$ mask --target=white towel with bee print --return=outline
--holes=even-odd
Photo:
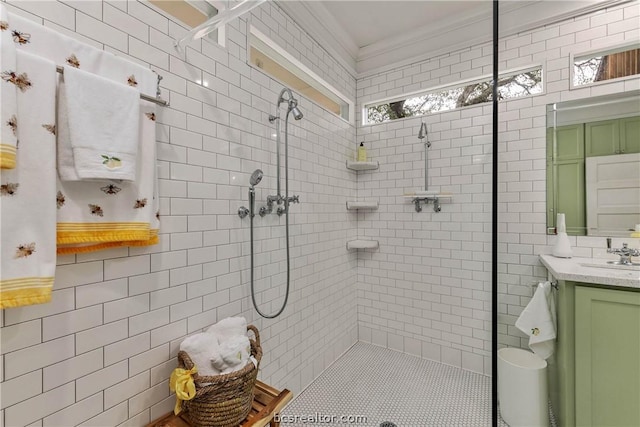
[[[18,50],[17,63],[29,84],[25,92],[19,91],[17,99],[20,143],[19,147],[20,157],[14,170],[0,169],[0,231],[2,238],[0,249],[0,308],[14,307],[48,302],[51,297],[56,265],[56,234],[55,137],[51,130],[55,119],[55,92],[56,76],[55,63]]]
[[[155,104],[140,99],[139,118],[139,146],[136,164],[136,182],[65,181],[57,180],[57,241],[59,254],[89,252],[116,246],[146,246],[158,243],[159,215],[159,201],[157,197],[155,123]],[[83,43],[16,15],[9,14],[10,19],[21,32],[30,34],[29,44],[18,45],[17,49],[28,51],[51,60],[58,65],[65,64],[131,86],[146,94],[156,94],[157,76],[149,69]]]
[[[14,169],[16,162],[17,128],[17,110],[16,97],[18,89],[18,77],[20,74],[16,67],[16,51],[15,44],[22,40],[19,34],[16,34],[15,42],[9,21],[8,15],[5,6],[0,3],[0,71],[2,74],[2,80],[0,83],[0,118],[1,122],[0,139],[0,168],[7,169]]]

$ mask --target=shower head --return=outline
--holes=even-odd
[[[293,95],[292,91],[288,88],[284,87],[281,91],[278,97],[277,106],[279,107],[281,103],[286,102],[288,103],[288,108],[287,113],[292,112],[295,120],[299,120],[303,118],[303,114],[302,113],[297,106],[298,101]],[[288,94],[288,98],[285,98],[284,94]]]
[[[258,184],[259,184],[263,177],[263,171],[260,169],[256,169],[252,174],[250,178],[250,182],[251,188],[252,188]]]
[[[422,122],[421,125],[418,135],[418,139],[425,139],[427,136],[427,130],[426,123]]]
[[[299,109],[297,106],[291,107],[289,111],[292,113],[295,120],[299,120],[303,118],[303,114]]]

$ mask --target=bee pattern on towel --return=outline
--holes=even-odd
[[[31,255],[35,252],[35,248],[36,244],[35,242],[32,242],[28,244],[22,244],[18,246],[16,250],[15,257],[16,259],[21,258],[25,258]]]
[[[532,328],[531,330],[531,334],[535,336],[537,336],[541,333],[540,332],[539,328]]]
[[[9,27],[9,26],[8,22],[4,21],[0,21],[0,30],[3,31],[7,30]]]
[[[75,55],[76,54],[71,54],[70,56],[66,58],[66,63],[72,67],[77,68],[81,67],[80,66],[80,63],[78,59]]]
[[[106,194],[110,195],[114,195],[121,191],[121,188],[118,187],[113,184],[109,184],[109,185],[100,188],[101,192],[102,191]]]
[[[156,218],[159,222],[160,218],[160,213],[159,209],[156,213]]]
[[[13,41],[22,45],[26,44],[30,42],[31,35],[27,33],[22,33],[16,30],[12,30]]]
[[[12,115],[6,123],[6,125],[10,127],[14,136],[17,136],[17,126],[18,126],[17,122],[17,118],[15,114],[13,115]]]
[[[133,87],[137,87],[138,84],[136,79],[134,75],[132,75],[128,77],[127,81],[128,85]]]
[[[8,183],[0,185],[0,195],[5,196],[11,196],[15,194],[16,193],[19,186],[19,183]]]
[[[58,191],[56,197],[57,209],[59,209],[63,206],[64,206],[66,200],[64,195],[60,192],[62,191]]]
[[[134,206],[134,209],[144,208],[145,207],[147,203],[147,199],[145,198],[141,199],[136,200],[136,202]]]
[[[146,117],[152,121],[156,122],[156,116],[154,112],[147,112],[149,113],[145,113]]]
[[[56,125],[54,124],[43,124],[42,127],[44,128],[53,135],[56,135]]]
[[[89,206],[91,214],[94,215],[102,217],[104,216],[104,213],[102,209],[99,205],[90,204],[87,206]]]
[[[1,76],[4,81],[11,83],[17,86],[20,91],[24,92],[31,87],[31,83],[26,73],[16,74],[16,72],[9,70],[11,71],[5,71],[1,73]]]

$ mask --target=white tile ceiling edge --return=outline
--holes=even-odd
[[[278,1],[278,4],[356,78],[365,77],[442,54],[486,42],[492,40],[492,17],[491,2],[487,2],[487,14],[461,16],[443,26],[422,28],[358,49],[357,45],[319,1]],[[537,0],[535,1],[504,1],[500,3],[500,38],[598,10],[638,0],[595,0],[565,1]]]

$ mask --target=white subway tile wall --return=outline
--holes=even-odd
[[[291,290],[288,308],[278,320],[260,320],[251,306],[249,294],[249,218],[239,219],[235,211],[247,202],[249,174],[260,167],[266,175],[257,188],[258,207],[275,189],[275,128],[267,122],[282,85],[246,63],[247,17],[230,24],[226,50],[208,41],[193,42],[182,55],[173,49],[173,41],[187,30],[145,1],[7,1],[8,10],[152,68],[162,75],[162,93],[172,107],[159,109],[157,122],[161,212],[161,243],[155,247],[114,249],[98,253],[60,257],[52,303],[6,310],[1,313],[0,382],[0,426],[41,425],[140,426],[172,410],[174,403],[167,384],[181,340],[226,316],[243,315],[260,329],[265,352],[259,377],[275,386],[300,391],[358,339],[490,375],[491,105],[481,105],[425,117],[430,132],[430,188],[454,193],[436,215],[428,205],[418,214],[401,194],[423,188],[423,147],[417,139],[420,118],[362,127],[361,107],[369,101],[491,73],[491,45],[476,46],[357,80],[273,3],[252,10],[250,22],[332,85],[358,103],[357,128],[298,95],[304,119],[290,124],[290,193],[300,195],[301,203],[291,207]],[[550,250],[554,238],[545,235],[545,104],[639,88],[638,78],[569,91],[568,54],[637,38],[637,2],[530,31],[500,41],[501,69],[541,63],[545,66],[545,94],[500,103],[500,345],[526,346],[526,339],[512,325],[532,294],[529,284],[547,277],[536,255]],[[262,311],[276,312],[284,297],[286,273],[284,217],[255,218],[255,286]],[[361,139],[381,166],[377,171],[353,173],[343,165]],[[589,256],[603,253],[603,238],[573,237],[576,255]],[[347,253],[344,241],[357,237],[379,239],[379,251]],[[344,202],[356,198],[380,200],[379,211],[347,213]]]
[[[432,146],[429,150],[430,189],[453,192],[451,203],[443,202],[441,213],[434,213],[429,205],[420,213],[415,212],[413,205],[404,201],[402,193],[424,189],[424,148],[417,138],[421,118],[409,118],[376,125],[362,125],[362,107],[370,102],[473,77],[491,74],[491,45],[472,47],[357,80],[358,123],[357,140],[364,141],[373,159],[380,161],[380,170],[360,174],[358,180],[358,196],[364,199],[379,199],[380,207],[377,211],[358,213],[358,236],[380,239],[380,251],[372,253],[360,253],[358,261],[358,313],[359,339],[490,375],[491,199],[492,108],[490,104],[425,116]],[[629,42],[638,38],[638,2],[567,20],[499,40],[500,70],[542,63],[545,69],[545,92],[540,95],[500,102],[499,111],[499,344],[526,348],[528,340],[513,324],[532,296],[531,284],[547,279],[547,272],[538,259],[539,253],[550,253],[555,237],[546,235],[545,192],[545,106],[550,103],[636,89],[640,88],[640,79],[636,78],[569,91],[569,54],[582,52],[603,45]],[[571,237],[575,255],[588,257],[602,255],[606,239],[591,237]],[[623,239],[614,239],[613,244],[620,246]]]
[[[266,176],[257,188],[258,208],[275,189],[275,128],[268,120],[282,85],[246,63],[247,19],[282,44],[285,49],[351,98],[355,98],[355,78],[349,74],[274,4],[265,4],[229,26],[226,50],[208,41],[190,43],[184,56],[174,49],[173,40],[187,30],[145,1],[8,1],[4,4],[12,11],[96,46],[150,67],[162,75],[162,94],[172,105],[157,111],[161,213],[161,244],[147,248],[119,248],[96,253],[60,257],[52,303],[4,310],[0,314],[1,337],[0,366],[0,426],[143,425],[173,409],[175,400],[169,393],[168,378],[174,366],[180,341],[187,335],[200,331],[226,316],[242,315],[259,328],[265,353],[259,376],[266,382],[298,392],[357,340],[356,302],[357,254],[346,252],[345,241],[357,235],[357,218],[344,209],[346,200],[356,196],[356,176],[343,166],[355,140],[356,128],[297,94],[305,119],[290,123],[290,193],[300,194],[301,204],[291,206],[291,290],[287,310],[276,320],[263,321],[254,313],[249,296],[249,219],[240,220],[235,212],[247,202],[250,173],[260,167]],[[264,312],[274,312],[283,301],[286,278],[284,218],[273,215],[267,218],[256,217],[256,296]]]

